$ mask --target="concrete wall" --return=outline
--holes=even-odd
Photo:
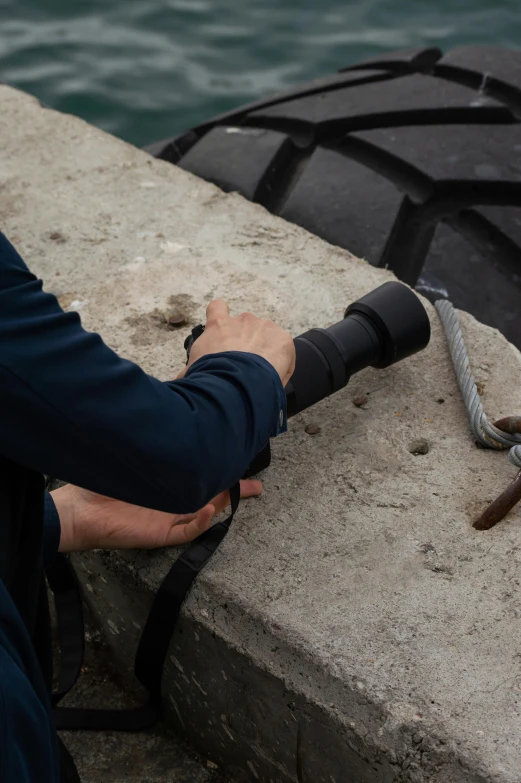
[[[505,454],[478,450],[471,438],[440,326],[431,307],[433,338],[428,351],[384,372],[365,370],[343,391],[292,420],[289,433],[276,441],[262,499],[243,503],[231,533],[191,593],[171,649],[164,687],[170,718],[184,734],[226,768],[233,780],[291,783],[520,783],[519,700],[521,685],[520,510],[487,534],[472,530],[473,517],[515,474]],[[85,326],[99,331],[110,345],[162,379],[172,378],[182,363],[184,331],[169,331],[162,313],[174,307],[184,310],[188,329],[202,319],[206,302],[217,295],[227,298],[234,312],[248,310],[277,319],[294,333],[338,320],[346,304],[391,277],[235,195],[229,195],[75,119],[43,109],[31,97],[0,87],[0,211],[3,229],[65,307],[79,309]],[[92,553],[75,560],[88,597],[120,662],[127,664],[152,595],[176,552]],[[463,325],[487,410],[496,417],[520,412],[521,357],[499,334],[464,315]],[[429,443],[428,454],[414,456],[411,443],[421,437]],[[361,410],[351,400],[364,392],[368,404]],[[321,428],[313,437],[304,430],[310,422]]]

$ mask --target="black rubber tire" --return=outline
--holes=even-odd
[[[437,48],[400,52],[345,69],[341,72],[222,115],[175,138],[148,147],[150,152],[217,184],[226,191],[236,191],[281,216],[379,266],[391,268],[397,276],[431,298],[449,297],[457,306],[474,314],[479,320],[499,329],[521,350],[521,52],[480,46],[457,48],[444,56]]]

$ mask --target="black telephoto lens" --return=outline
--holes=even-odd
[[[383,368],[424,349],[428,345],[430,337],[430,323],[426,312],[419,298],[406,286],[397,282],[387,282],[349,306],[343,320],[326,329],[313,329],[295,338],[296,358],[296,369],[286,388],[288,416],[292,416],[342,388],[346,385],[353,374],[368,366]]]

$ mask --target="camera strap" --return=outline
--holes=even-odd
[[[193,583],[227,534],[239,505],[240,487],[238,482],[230,491],[231,512],[227,519],[212,526],[187,547],[172,565],[157,592],[140,638],[135,659],[134,672],[137,679],[149,693],[148,701],[141,706],[126,710],[54,707],[56,728],[60,730],[100,730],[137,731],[151,727],[162,714],[161,686],[163,669],[170,642],[184,601]],[[47,579],[55,600],[60,648],[60,671],[57,691],[52,695],[55,706],[71,690],[80,675],[84,654],[84,627],[81,596],[76,576],[67,558],[59,554],[52,567],[47,570]]]

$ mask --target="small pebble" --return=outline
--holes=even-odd
[[[209,769],[218,769],[218,765],[212,761],[211,760],[207,760],[206,764]]]
[[[56,242],[61,243],[65,243],[67,240],[60,232],[56,231],[49,234],[49,239]]]
[[[427,440],[423,438],[419,438],[412,441],[409,445],[408,449],[411,454],[418,455],[426,455],[429,451],[429,444]]]
[[[178,328],[187,324],[187,320],[186,316],[182,312],[178,311],[171,311],[166,313],[165,312],[165,317],[166,323],[170,326],[174,328]]]
[[[321,432],[321,428],[318,425],[314,424],[310,424],[305,428],[305,432],[310,435],[315,435]]]
[[[357,407],[361,407],[365,406],[368,402],[368,398],[367,395],[362,395],[357,397],[352,400],[353,404]]]

